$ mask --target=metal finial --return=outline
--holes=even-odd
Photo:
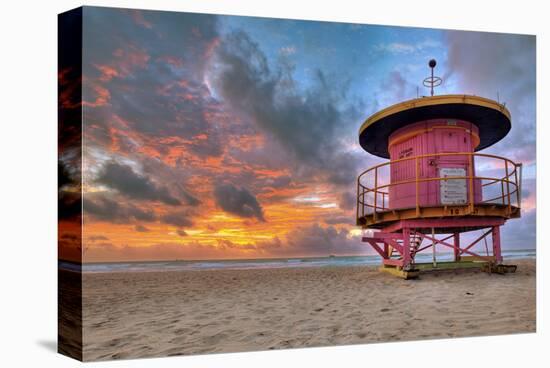
[[[435,59],[431,59],[428,64],[431,70],[431,76],[424,79],[422,84],[426,87],[430,87],[431,96],[435,95],[434,94],[434,87],[441,85],[442,81],[441,77],[435,76],[434,75],[434,69],[437,64]]]

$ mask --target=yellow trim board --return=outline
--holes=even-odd
[[[423,97],[402,102],[385,108],[370,116],[361,126],[359,130],[359,135],[361,135],[366,128],[378,121],[388,116],[407,110],[419,107],[432,106],[446,104],[468,104],[490,108],[501,112],[511,121],[511,115],[508,109],[503,105],[493,100],[482,97],[469,95],[438,95],[440,96]]]

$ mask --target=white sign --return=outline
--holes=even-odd
[[[446,205],[452,205],[467,204],[467,184],[466,179],[448,179],[446,180],[440,180],[440,196],[441,204]],[[440,168],[439,170],[441,178],[460,177],[466,177],[466,170],[462,168]]]

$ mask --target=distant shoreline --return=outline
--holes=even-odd
[[[58,268],[64,270],[87,273],[134,272],[157,272],[180,271],[228,270],[299,268],[340,267],[358,266],[363,267],[376,267],[380,265],[380,256],[368,255],[370,256],[347,256],[288,258],[240,259],[218,260],[198,260],[143,261],[121,262],[111,262],[101,263],[97,262],[80,264],[72,262],[59,261]],[[518,260],[536,259],[536,250],[520,250],[518,251],[504,251],[504,261],[509,263]],[[430,263],[432,254],[418,254],[417,263]],[[452,253],[438,254],[438,262],[452,261]]]

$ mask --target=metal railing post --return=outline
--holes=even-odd
[[[375,168],[374,188],[374,204],[373,221],[376,221],[377,209],[377,199],[378,187],[377,183],[378,175],[378,167]]]
[[[467,188],[468,194],[466,214],[473,214],[475,210],[475,198],[476,185],[475,180],[480,180],[480,188],[501,182],[501,196],[485,200],[482,189],[480,194],[481,198],[480,203],[496,203],[502,197],[502,206],[508,213],[503,215],[510,218],[513,209],[512,202],[513,194],[510,189],[510,184],[516,185],[516,192],[517,207],[521,208],[522,195],[521,191],[522,181],[522,164],[514,162],[503,157],[492,155],[469,152],[426,154],[398,159],[374,166],[358,176],[357,181],[357,203],[356,216],[358,220],[371,215],[369,208],[373,208],[372,221],[378,221],[378,209],[384,212],[390,208],[394,216],[400,216],[395,212],[401,208],[391,208],[389,204],[389,196],[391,188],[415,183],[415,206],[416,216],[420,218],[422,214],[420,191],[421,182],[448,180],[459,180],[453,177],[443,178],[436,176],[421,177],[421,160],[433,156],[468,156],[468,175],[461,178],[468,181]],[[475,156],[486,157],[505,161],[505,177],[498,178],[481,176],[476,176],[474,162]],[[393,165],[398,165],[402,162],[414,159],[415,171],[414,179],[410,177],[403,180],[392,179],[391,170]],[[379,177],[378,169],[383,166],[390,166],[390,178],[388,183],[384,182],[380,186],[378,182]],[[374,175],[374,184],[371,188],[361,185],[361,178],[367,175],[369,180]],[[372,191],[374,198],[364,198]],[[510,165],[514,166],[514,171],[510,172]],[[380,203],[379,194],[381,195],[382,205]],[[489,183],[482,183],[487,179]],[[514,183],[511,179],[514,174]],[[506,189],[503,187],[506,182]],[[388,199],[388,206],[385,205]],[[388,188],[386,193],[384,188]]]
[[[356,211],[356,222],[359,218],[359,214],[360,198],[359,200],[360,192],[360,177],[362,176],[358,176],[357,181],[357,192],[356,201],[357,206]]]
[[[518,203],[518,208],[521,208],[521,201],[522,197],[521,196],[522,178],[522,170],[523,164],[520,163],[519,166],[519,171],[520,169],[519,176],[519,183],[518,192],[519,196]]]
[[[474,197],[473,176],[473,155],[471,152],[469,155],[469,168],[468,172],[469,180],[469,212],[473,214],[474,204]]]
[[[510,216],[511,212],[511,203],[510,194],[509,179],[508,166],[508,162],[509,161],[505,160],[506,182],[507,191],[508,209],[508,213]]]
[[[418,156],[415,156],[415,182],[416,188],[415,186],[416,196],[416,214],[417,218],[420,214],[419,197],[419,163]]]
[[[520,198],[519,194],[520,192],[520,188],[518,182],[518,165],[515,165],[514,168],[515,183],[516,191],[516,197],[518,209],[520,206]]]

